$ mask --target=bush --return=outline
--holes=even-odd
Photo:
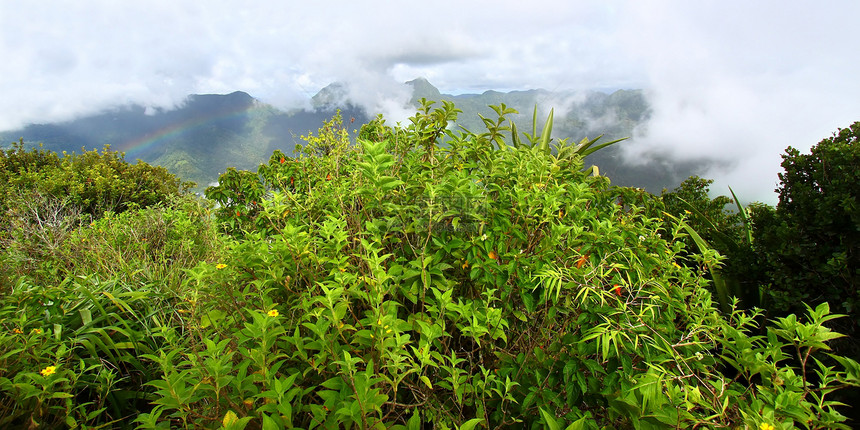
[[[21,141],[7,151],[0,150],[0,260],[0,285],[5,292],[15,281],[17,277],[27,275],[35,282],[59,282],[73,266],[102,259],[98,264],[129,264],[133,261],[120,262],[114,255],[105,255],[100,252],[115,248],[94,247],[95,243],[81,247],[80,241],[74,242],[78,228],[91,223],[107,214],[112,215],[157,205],[172,206],[177,210],[149,212],[154,217],[170,216],[176,222],[185,213],[200,218],[203,214],[184,192],[193,184],[182,182],[163,168],[151,166],[145,163],[130,164],[125,161],[123,154],[105,148],[101,153],[94,151],[59,156],[55,153],[37,148],[26,150]],[[156,219],[151,219],[133,227],[155,229],[165,223]],[[184,226],[195,230],[188,237],[194,237],[204,233],[207,229],[196,226]],[[121,246],[138,245],[123,242]],[[185,222],[195,223],[188,217]],[[92,236],[97,241],[102,237]]]
[[[143,355],[178,348],[181,342],[164,335],[156,336],[163,330],[185,329],[191,322],[186,320],[182,304],[193,302],[196,293],[181,289],[190,270],[204,261],[218,261],[226,245],[204,207],[194,200],[179,198],[168,205],[157,205],[116,214],[107,211],[101,219],[77,227],[75,213],[67,213],[63,202],[47,198],[32,205],[51,216],[40,216],[43,224],[29,224],[13,230],[12,239],[0,257],[9,286],[4,288],[0,310],[0,415],[0,428],[132,427],[127,418],[148,410],[151,393],[143,384],[162,377],[160,367]]]
[[[0,307],[0,392],[0,424],[11,428],[136,426],[140,428],[460,428],[662,428],[666,427],[847,428],[832,394],[841,388],[860,385],[858,362],[829,353],[829,342],[841,336],[828,327],[836,317],[825,303],[806,310],[805,320],[791,315],[760,327],[760,313],[731,307],[724,315],[713,306],[707,270],[723,258],[711,249],[685,250],[686,225],[651,215],[652,203],[638,191],[611,187],[609,179],[585,173],[581,156],[595,140],[571,144],[534,133],[521,140],[504,116],[512,111],[497,105],[498,119],[484,119],[487,133],[449,130],[458,112],[449,102],[436,109],[427,101],[406,127],[388,127],[380,117],[362,129],[355,145],[331,121],[291,160],[278,151],[256,172],[230,171],[206,193],[220,205],[214,217],[231,236],[216,237],[206,210],[189,201],[111,213],[91,223],[58,224],[56,234],[21,236],[20,244],[40,244],[38,256],[18,246],[6,258],[29,255],[35,268],[15,278]],[[71,203],[46,197],[33,220],[77,219]]]
[[[121,284],[92,277],[67,278],[57,285],[35,285],[23,279],[19,280],[4,298],[0,310],[0,393],[0,425],[4,428],[121,427],[127,418],[147,409],[147,393],[141,389],[142,383],[159,377],[157,365],[142,359],[142,355],[160,349],[153,334],[159,327],[159,322],[169,320],[164,296],[143,284]]]
[[[22,140],[8,150],[0,150],[0,216],[4,222],[10,217],[7,212],[34,193],[64,200],[80,209],[81,213],[97,218],[104,212],[120,213],[130,208],[144,207],[165,201],[170,197],[182,194],[195,184],[183,183],[162,167],[155,167],[140,161],[135,164],[126,163],[123,153],[112,151],[108,145],[101,151],[85,151],[80,154],[62,154],[62,158],[55,153],[37,148],[26,150]]]
[[[812,146],[810,154],[802,154],[796,149],[789,147],[783,157],[784,172],[780,174],[779,202],[776,208],[758,208],[754,213],[756,243],[760,258],[771,281],[768,292],[773,301],[775,311],[786,313],[798,311],[802,302],[818,303],[829,302],[833,308],[851,316],[841,321],[843,329],[857,337],[860,300],[860,204],[860,126],[859,121]],[[855,356],[860,356],[860,348],[855,347]]]
[[[838,427],[842,417],[827,396],[839,387],[858,384],[858,363],[839,358],[843,370],[823,366],[817,358],[837,336],[823,325],[835,317],[825,305],[810,310],[807,323],[791,317],[778,321],[760,337],[755,314],[734,310],[725,318],[713,307],[704,268],[717,260],[716,252],[684,254],[700,264],[681,265],[683,229],[646,215],[638,205],[618,206],[620,193],[605,178],[585,175],[579,156],[562,157],[542,145],[505,145],[503,111],[497,121],[486,120],[489,133],[451,132],[446,125],[457,116],[451,104],[434,110],[427,105],[403,128],[372,122],[374,140],[327,142],[321,156],[312,142],[299,160],[288,160],[277,153],[256,174],[237,172],[206,193],[211,196],[254,196],[255,210],[221,211],[220,219],[237,237],[223,263],[198,267],[185,287],[200,294],[189,311],[198,325],[181,349],[153,354],[165,376],[149,383],[157,395],[153,411],[139,416],[141,428],[167,426],[295,428],[380,427],[419,429],[426,423],[439,428],[514,427],[628,428],[719,426]],[[804,358],[796,367],[785,361],[793,354]]]

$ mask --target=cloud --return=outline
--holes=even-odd
[[[238,8],[234,3],[220,0],[198,3],[150,0],[121,2],[85,1],[0,5],[0,43],[6,64],[0,87],[5,96],[0,102],[0,130],[18,127],[29,122],[66,120],[120,104],[137,103],[163,109],[178,105],[188,93],[220,93],[242,90],[280,107],[302,106],[319,90],[334,81],[346,82],[369,107],[403,99],[403,82],[419,76],[427,77],[448,92],[457,93],[472,90],[589,87],[597,74],[608,82],[625,74],[621,63],[597,73],[588,65],[600,50],[611,49],[612,41],[592,26],[608,24],[612,10],[603,4],[572,5],[538,1],[527,6],[517,1],[455,1],[390,3],[382,0],[331,3],[324,8],[309,3],[253,2]],[[373,95],[380,95],[385,102],[370,102]],[[572,55],[582,66],[570,67]]]
[[[629,161],[656,159],[677,163],[713,157],[715,167],[700,174],[716,178],[718,193],[728,185],[756,199],[771,199],[781,151],[790,145],[803,149],[860,118],[860,82],[857,78],[856,40],[848,35],[860,5],[852,0],[812,3],[767,1],[751,2],[588,1],[578,2],[494,0],[417,2],[363,1],[332,1],[323,8],[309,2],[252,2],[239,7],[229,1],[185,2],[157,0],[0,3],[0,50],[4,56],[0,79],[0,131],[30,123],[66,120],[134,102],[157,110],[179,106],[189,93],[225,93],[241,90],[281,108],[308,107],[310,97],[332,82],[344,82],[352,98],[374,112],[383,112],[396,120],[408,115],[406,81],[422,75],[447,94],[544,88],[550,91],[647,88],[653,119],[623,148],[629,148]]]
[[[844,68],[858,66],[848,53],[856,48],[854,41],[842,34],[844,28],[849,28],[858,8],[855,3],[839,3],[840,7],[822,8],[802,3],[758,2],[746,4],[650,2],[631,6],[625,23],[628,52],[639,54],[649,78],[649,100],[653,110],[651,120],[641,128],[627,148],[627,161],[641,163],[658,158],[682,161],[706,158],[715,161],[712,168],[700,175],[717,179],[713,190],[724,195],[730,185],[743,198],[773,203],[781,152],[789,145],[805,150],[838,128],[860,119],[860,82],[846,74]]]

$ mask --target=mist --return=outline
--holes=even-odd
[[[233,2],[213,1],[202,4],[149,1],[0,4],[0,50],[4,57],[0,78],[0,131],[19,128],[27,124],[65,121],[136,103],[154,112],[181,106],[188,94],[244,92],[282,109],[310,108],[310,97],[332,82],[344,82],[350,99],[372,113],[384,113],[393,124],[410,116],[408,80],[423,76],[446,94],[537,89],[584,92],[597,89],[645,89],[651,109],[650,118],[623,146],[627,163],[672,162],[710,166],[699,175],[716,179],[713,191],[724,195],[730,185],[743,199],[774,202],[780,155],[788,145],[803,150],[860,118],[860,85],[855,38],[850,34],[860,3],[845,0],[822,3],[748,2],[589,1],[570,4],[540,0],[526,5],[517,1],[435,2],[330,2],[324,9],[309,3],[259,2],[237,8]],[[558,111],[575,107],[575,100],[548,100]]]

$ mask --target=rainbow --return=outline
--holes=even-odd
[[[119,150],[125,152],[127,160],[133,160],[139,158],[151,149],[163,143],[177,138],[187,132],[207,126],[209,124],[228,119],[241,117],[255,107],[253,105],[224,111],[220,111],[212,115],[192,118],[181,122],[175,123],[161,129],[156,130],[138,138],[119,143]]]

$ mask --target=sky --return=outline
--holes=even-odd
[[[644,89],[652,109],[651,119],[622,144],[629,163],[643,163],[656,157],[680,161],[714,159],[713,168],[699,175],[717,180],[711,190],[726,195],[730,185],[742,200],[775,203],[782,154],[788,145],[803,150],[860,119],[860,58],[855,27],[860,5],[856,0],[802,1],[686,1],[634,0],[578,1],[438,0],[426,2],[383,0],[310,2],[306,1],[257,1],[242,5],[234,1],[162,1],[156,0],[27,2],[0,0],[0,130],[11,130],[27,124],[68,120],[129,104],[142,104],[154,110],[179,107],[188,94],[244,92],[283,109],[307,106],[312,95],[334,81],[347,83],[352,99],[397,121],[410,115],[405,81],[424,76],[445,94],[536,89],[585,91],[589,90]]]

